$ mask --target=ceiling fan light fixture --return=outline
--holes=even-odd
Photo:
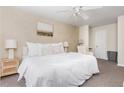
[[[76,16],[75,12],[74,14],[73,12],[73,16]]]
[[[78,12],[77,14],[80,15],[82,13]]]
[[[85,11],[94,10],[102,8],[102,6],[72,6],[71,10],[64,10],[59,12],[64,12],[71,13],[71,16],[83,19],[83,20],[87,20],[91,17],[86,14],[88,13],[85,13]]]

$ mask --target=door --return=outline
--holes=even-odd
[[[104,30],[100,31],[96,31],[95,36],[95,54],[96,58],[105,59],[107,59],[107,40],[106,31]]]

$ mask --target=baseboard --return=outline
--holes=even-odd
[[[124,67],[124,65],[121,64],[117,64],[117,66]]]

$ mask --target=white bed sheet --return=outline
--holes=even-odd
[[[99,71],[96,58],[94,56],[88,55],[84,55],[80,53],[64,53],[55,55],[50,55],[39,57],[27,57],[24,59],[19,67],[18,71],[19,75],[18,81],[22,79],[24,77],[26,82],[26,86],[29,87],[38,87],[42,86],[47,87],[67,87],[78,86],[82,84],[94,74],[97,73],[99,73]]]

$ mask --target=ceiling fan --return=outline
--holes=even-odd
[[[72,9],[68,10],[63,10],[56,12],[59,13],[63,13],[61,12],[66,13],[71,13],[71,16],[76,17],[80,17],[84,19],[85,20],[89,19],[89,17],[85,12],[85,11],[94,10],[102,8],[102,6],[73,6]]]

